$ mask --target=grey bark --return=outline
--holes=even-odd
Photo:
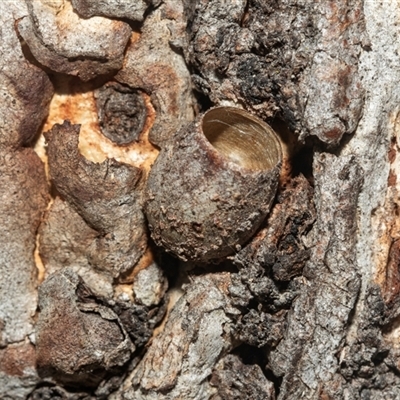
[[[400,399],[400,296],[399,151],[400,57],[398,50],[400,3],[396,0],[377,1],[359,0],[311,1],[295,0],[260,0],[138,1],[130,6],[117,0],[104,0],[94,3],[82,0],[3,0],[0,5],[0,226],[0,397],[6,399],[213,399],[359,399]],[[244,108],[272,125],[280,136],[285,154],[279,185],[269,213],[253,237],[245,243],[229,243],[236,250],[217,264],[178,261],[150,241],[143,211],[143,192],[151,164],[159,148],[171,152],[168,163],[174,163],[175,133],[212,105]],[[194,164],[189,155],[174,174],[190,174]],[[63,121],[73,111],[82,127]],[[167,204],[174,197],[168,191],[160,192]],[[94,132],[86,142],[81,141],[83,132]],[[49,130],[46,150],[42,130]],[[184,199],[185,184],[176,192]],[[180,179],[169,176],[169,184]]]

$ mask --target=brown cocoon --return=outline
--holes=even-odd
[[[206,262],[219,260],[239,249],[256,231],[268,212],[277,188],[282,155],[280,143],[275,133],[267,124],[243,110],[229,107],[218,107],[210,110],[182,129],[167,143],[157,159],[150,173],[147,186],[145,210],[153,239],[158,244],[182,259]]]

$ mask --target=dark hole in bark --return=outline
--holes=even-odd
[[[96,102],[100,126],[103,135],[118,145],[124,145],[138,140],[144,126],[146,120],[147,114],[146,106],[143,97],[142,92],[116,83],[112,83],[104,86],[95,92]]]
[[[268,380],[274,384],[275,392],[275,396],[277,397],[280,391],[280,387],[282,383],[282,377],[278,377],[274,375],[272,371],[266,366],[268,363],[268,351],[264,348],[259,348],[245,344],[241,344],[231,353],[238,355],[241,359],[244,364],[251,365],[257,364],[261,369],[264,375]]]
[[[307,180],[313,185],[313,177],[312,166],[314,153],[313,140],[308,140],[307,137],[305,145],[299,148],[293,155],[291,159],[292,167],[292,176],[297,176],[301,174],[304,175]]]
[[[67,400],[65,399],[83,400],[93,398],[89,396],[95,395],[94,394],[93,390],[81,388],[76,388],[67,386],[61,387],[51,382],[44,381],[40,382],[30,395],[29,394],[28,400]]]

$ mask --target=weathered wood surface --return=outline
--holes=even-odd
[[[275,0],[138,1],[131,5],[117,0],[105,0],[94,5],[84,0],[3,0],[0,4],[0,224],[0,399],[113,399],[279,399],[400,399],[400,285],[399,162],[400,1],[342,0],[329,1]],[[142,210],[145,181],[160,148],[182,127],[213,104],[245,108],[273,125],[282,139],[285,156],[279,187],[270,213],[255,236],[218,265],[180,262],[151,243]]]

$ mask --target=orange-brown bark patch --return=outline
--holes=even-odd
[[[10,345],[4,349],[0,349],[0,370],[6,374],[12,376],[23,376],[25,369],[29,368],[33,369],[35,365],[36,358],[35,349],[33,345],[29,343],[22,343],[24,344]]]

